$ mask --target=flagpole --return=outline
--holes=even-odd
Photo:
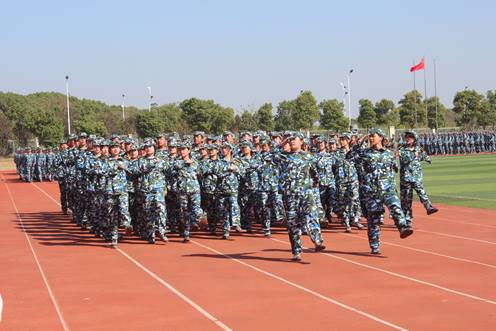
[[[437,90],[436,71],[436,59],[433,59],[433,64],[434,64],[433,68],[434,72],[434,83],[435,101],[435,122],[436,132],[438,128],[438,107],[437,94]]]
[[[413,85],[414,97],[414,101],[415,119],[415,128],[417,125],[417,107],[415,93],[416,89],[415,74],[415,70],[411,73],[413,73]],[[414,59],[412,60],[413,66],[415,66],[415,61]]]
[[[428,118],[427,101],[427,95],[426,78],[426,71],[425,60],[425,56],[422,58],[424,62],[424,69],[423,67],[424,75],[424,107],[426,114],[426,128],[428,128]]]

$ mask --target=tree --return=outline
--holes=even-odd
[[[208,132],[210,129],[210,113],[211,109],[216,105],[212,100],[203,100],[196,98],[191,98],[183,101],[178,105],[182,112],[183,117],[191,131],[199,130]]]
[[[57,146],[60,139],[63,138],[64,132],[64,126],[62,121],[56,114],[57,109],[51,111],[41,111],[34,114],[34,125],[31,131],[35,136],[39,138],[40,144],[47,146]]]
[[[250,112],[246,110],[241,114],[240,118],[240,122],[238,128],[240,132],[243,131],[252,131],[257,129],[257,123],[254,115]]]
[[[271,103],[265,103],[258,109],[254,116],[257,124],[256,127],[261,130],[266,131],[270,131],[274,130],[275,125],[274,118],[272,112],[273,107]]]
[[[432,128],[445,127],[445,120],[446,108],[440,101],[438,97],[432,97],[427,99],[426,104],[428,120],[428,127]],[[436,109],[438,110],[436,114]],[[437,104],[437,108],[436,107]]]
[[[320,118],[320,126],[326,130],[330,130],[337,133],[348,130],[348,119],[344,115],[344,104],[335,99],[329,100],[323,100],[319,105],[319,107],[322,111]]]
[[[234,119],[234,110],[231,108],[225,108],[217,105],[211,112],[210,123],[210,132],[216,134],[220,134],[224,131],[228,129],[231,125]]]
[[[427,123],[425,121],[426,117],[425,106],[422,100],[422,96],[416,89],[405,94],[399,102],[400,106],[400,120],[403,125],[408,128],[412,128],[424,125]]]
[[[173,103],[168,104],[153,108],[153,111],[157,112],[159,117],[162,124],[162,130],[165,132],[175,132],[186,133],[188,126],[183,124],[183,120],[180,107]]]
[[[139,112],[136,118],[136,130],[138,134],[141,138],[150,137],[154,137],[163,131],[162,121],[157,111],[154,109],[152,112],[146,111]]]
[[[317,101],[310,91],[302,91],[298,97],[294,101],[294,108],[291,113],[292,120],[294,129],[299,130],[303,129],[310,130],[314,126],[315,122],[319,119],[320,115],[320,111],[317,104]]]
[[[489,124],[493,126],[493,129],[496,125],[496,90],[488,90],[486,96],[488,104],[488,117],[490,121],[490,123]]]
[[[370,100],[366,99],[360,99],[359,102],[359,111],[358,122],[360,126],[367,129],[372,127],[376,125],[376,115],[373,104]]]
[[[455,120],[457,124],[462,126],[466,129],[470,128],[482,123],[476,123],[482,121],[485,125],[485,121],[483,119],[483,114],[487,112],[485,108],[489,106],[489,105],[483,95],[478,93],[474,90],[464,90],[457,93],[454,98],[453,102],[454,106],[453,110],[457,115]]]
[[[291,130],[295,129],[291,115],[292,112],[296,106],[294,100],[285,100],[280,102],[277,108],[277,113],[275,119],[275,126],[276,130],[280,131],[287,130]]]
[[[389,127],[388,118],[389,120],[388,114],[394,110],[395,106],[394,102],[391,100],[386,99],[382,99],[382,100],[376,103],[374,109],[374,110],[376,114],[376,119],[377,125],[381,126],[388,125]]]
[[[393,108],[385,117],[386,125],[389,126],[399,127],[401,126],[400,115],[400,109],[398,108]]]

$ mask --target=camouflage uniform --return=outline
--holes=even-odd
[[[432,205],[424,188],[423,181],[422,167],[421,162],[424,161],[431,163],[431,159],[430,158],[421,147],[415,144],[412,148],[405,145],[399,148],[400,176],[400,188],[401,206],[408,222],[411,222],[413,217],[412,208],[413,190],[415,190],[426,211],[432,210]]]
[[[395,175],[397,167],[393,153],[385,147],[380,149],[370,148],[364,148],[360,149],[359,154],[365,170],[364,184],[364,192],[366,201],[369,244],[374,254],[380,253],[379,249],[380,243],[380,229],[381,221],[385,212],[384,205],[388,207],[393,216],[395,224],[400,231],[402,238],[409,236],[413,231],[410,227],[408,222],[401,208],[401,204],[396,192]],[[383,137],[386,136],[381,129],[370,129],[370,134],[377,134]]]
[[[167,240],[165,233],[167,218],[167,212],[165,204],[166,176],[169,169],[169,164],[162,159],[152,156],[148,156],[136,162],[133,171],[141,173],[140,185],[140,189],[144,198],[144,204],[143,208],[145,225],[144,226],[144,233],[145,237],[150,243],[154,243],[156,232],[164,242]]]
[[[239,165],[242,169],[240,172],[241,175],[239,185],[239,202],[241,209],[241,226],[246,229],[249,233],[252,232],[252,214],[257,222],[260,218],[259,211],[256,210],[257,198],[258,177],[257,170],[259,163],[259,159],[252,154],[251,159],[243,155],[239,157]],[[248,142],[242,142],[239,147],[246,146],[253,150],[253,145]]]
[[[106,238],[111,240],[113,245],[117,245],[118,235],[118,230],[119,224],[127,228],[131,223],[128,200],[127,183],[126,173],[125,169],[127,165],[125,159],[120,157],[111,157],[107,159],[105,173],[107,181],[106,186],[106,199],[105,203],[106,207],[106,223],[107,229]]]
[[[199,172],[197,161],[193,160],[189,163],[182,159],[176,161],[174,165],[175,171],[177,174],[177,183],[180,221],[182,228],[182,234],[185,242],[189,241],[191,224],[197,223],[203,215],[203,210],[201,209],[200,188],[197,176]],[[190,146],[182,143],[181,148],[189,148]]]
[[[299,259],[299,255],[302,250],[301,238],[300,237],[304,229],[308,228],[310,237],[318,249],[322,248],[323,240],[321,234],[319,222],[316,218],[317,206],[312,189],[313,182],[312,175],[312,161],[310,155],[302,151],[284,154],[280,154],[281,161],[280,182],[287,218],[289,238],[293,255],[295,259]],[[303,138],[298,132],[295,136]]]

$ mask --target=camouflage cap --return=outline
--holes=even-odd
[[[344,138],[350,140],[351,140],[351,133],[349,132],[344,132],[340,134],[339,137],[340,138]]]
[[[209,144],[208,147],[209,145],[208,149],[212,150],[213,149],[220,150],[221,146],[222,145],[217,144],[213,143],[215,144]]]
[[[63,138],[64,139],[60,139],[59,144],[61,145],[62,144],[66,144],[67,142],[67,140]]]
[[[406,131],[404,134],[405,137],[410,136],[414,138],[416,140],[418,140],[418,135],[415,131],[411,130],[412,131]]]
[[[383,137],[386,137],[386,135],[384,131],[382,129],[378,128],[373,128],[369,130],[369,135],[373,135],[376,134]]]
[[[270,140],[266,137],[262,137],[264,138],[261,138],[260,143],[259,141],[260,145],[270,144]]]
[[[94,141],[97,137],[95,134],[91,134],[88,136],[88,140]]]
[[[193,136],[200,136],[204,137],[205,136],[205,132],[201,131],[194,131]]]
[[[293,139],[298,138],[302,140],[306,139],[305,138],[304,134],[302,132],[296,131],[294,132],[292,132],[291,136],[290,134],[290,139]]]
[[[164,137],[162,138],[165,138],[165,134],[163,133],[158,133],[155,137],[156,139]]]
[[[241,137],[245,136],[246,135],[250,136],[251,137],[253,136],[251,132],[247,131],[245,131],[241,133],[240,136]]]
[[[224,137],[230,135],[234,137],[234,133],[230,131],[224,131],[223,134]]]
[[[81,132],[80,134],[79,132],[78,138],[87,138],[88,137],[87,133],[83,132]]]
[[[181,149],[187,148],[190,149],[191,147],[191,142],[187,141],[184,141],[178,144],[178,148]]]
[[[120,139],[120,136],[117,134],[112,134],[110,137],[111,140],[118,139]]]
[[[240,141],[239,146],[240,148],[244,147],[248,147],[252,149],[253,147],[253,145],[251,141],[246,140],[241,142]]]
[[[78,138],[76,134],[71,134],[68,136],[68,140],[76,140]]]
[[[154,140],[153,139],[148,137],[149,138],[145,138],[143,144],[146,147],[154,146],[155,144]]]
[[[224,148],[230,148],[232,150],[234,149],[234,145],[232,143],[224,142],[222,146]]]
[[[327,141],[325,137],[321,136],[316,136],[318,137],[314,137],[316,138],[316,142],[319,143],[325,143]]]
[[[173,138],[171,138],[168,144],[169,148],[177,148],[178,144],[178,140]]]
[[[101,139],[100,146],[110,146],[110,141],[106,139]]]
[[[337,144],[337,140],[334,138],[330,138],[328,141],[329,144]]]

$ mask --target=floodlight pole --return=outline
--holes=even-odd
[[[148,109],[150,113],[151,111],[151,105],[153,96],[152,95],[151,87],[149,85],[147,88],[149,92],[149,105]]]
[[[68,133],[70,136],[71,132],[70,113],[69,92],[69,76],[67,75],[65,76],[66,82],[66,98],[67,116],[67,121]]]
[[[352,68],[347,75],[347,79],[348,105],[348,110],[349,126],[350,131],[352,127],[351,122],[351,74],[352,74],[354,70]]]
[[[121,103],[122,111],[122,120],[125,121],[125,102],[124,104],[125,98],[125,94],[122,94],[122,105]]]

